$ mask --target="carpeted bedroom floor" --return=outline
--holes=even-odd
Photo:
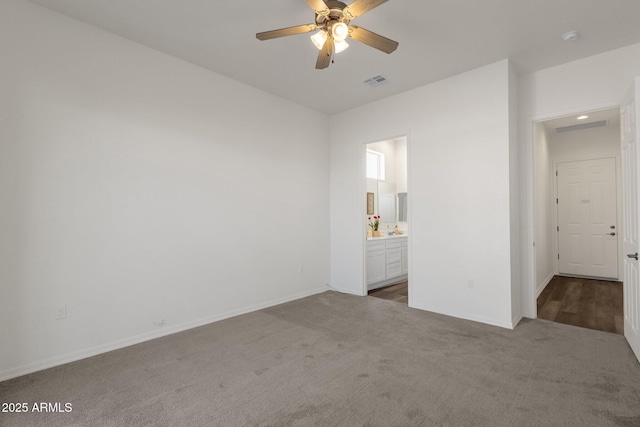
[[[622,336],[540,320],[523,320],[514,331],[412,309],[392,301],[327,292],[317,295],[0,383],[0,402],[26,402],[30,407],[37,402],[71,403],[71,413],[0,413],[1,426],[243,426],[247,425],[436,426],[640,426],[640,365]]]

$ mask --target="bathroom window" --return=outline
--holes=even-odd
[[[370,150],[367,150],[367,178],[382,180],[386,179],[385,178],[385,159],[384,154]]]

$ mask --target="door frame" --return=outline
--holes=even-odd
[[[523,209],[526,215],[525,224],[523,259],[525,267],[523,280],[527,287],[523,291],[523,315],[530,318],[537,318],[537,285],[536,268],[537,264],[535,251],[536,223],[537,217],[535,212],[536,204],[534,187],[535,177],[534,152],[535,130],[535,124],[541,122],[569,116],[577,115],[589,111],[596,111],[609,109],[620,108],[623,99],[613,102],[605,102],[594,104],[578,106],[567,110],[531,116],[526,119],[524,156],[525,164],[524,194]],[[554,268],[557,273],[557,255]],[[548,281],[552,279],[552,275],[543,280]],[[625,277],[618,277],[622,281]],[[558,218],[553,218],[556,223]]]
[[[553,162],[553,170],[557,172],[558,164],[567,162],[597,160],[608,158],[613,158],[615,162],[616,212],[616,224],[618,237],[616,249],[617,253],[617,266],[618,276],[617,281],[622,281],[624,262],[622,255],[623,248],[622,247],[621,231],[623,226],[622,223],[622,203],[621,168],[621,153],[618,152],[615,157],[589,158],[577,157],[571,160],[562,160]],[[553,262],[555,275],[560,275],[558,255],[559,251],[559,237],[558,233],[553,233]],[[559,226],[558,209],[557,203],[552,215],[554,228]],[[553,176],[554,186],[554,199],[558,199],[558,176]],[[590,276],[580,276],[582,277],[598,279],[603,279]]]
[[[362,142],[361,145],[360,179],[359,183],[361,198],[361,212],[366,212],[367,204],[366,196],[367,188],[366,165],[366,153],[368,144],[391,140],[404,138],[406,140],[407,150],[407,221],[409,232],[407,236],[408,252],[408,306],[412,308],[413,296],[413,286],[411,285],[412,269],[412,222],[411,171],[411,140],[410,133],[408,131],[391,136],[378,138]],[[367,236],[365,232],[367,225],[366,215],[361,215],[361,229],[363,232],[363,239],[364,241],[362,254],[363,264],[362,296],[368,296],[368,289],[366,273],[367,273],[367,240]]]

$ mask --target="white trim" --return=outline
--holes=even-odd
[[[408,233],[407,242],[408,268],[407,272],[408,290],[408,306],[411,307],[414,300],[414,286],[411,285],[410,277],[414,277],[412,271],[412,257],[414,252],[412,248],[412,244],[413,240],[412,235],[412,221],[413,217],[412,210],[413,203],[412,202],[411,192],[412,187],[411,174],[412,167],[411,166],[411,149],[412,145],[411,141],[410,132],[406,132],[405,136],[406,140],[407,158],[407,221]]]
[[[523,318],[522,314],[521,316],[520,314],[519,317],[515,316],[513,317],[511,323],[512,321],[512,327],[509,329],[515,329],[520,322]]]
[[[187,322],[158,330],[148,332],[124,339],[111,342],[37,362],[16,367],[0,372],[0,381],[3,381],[53,367],[87,358],[108,352],[177,333],[223,320],[281,304],[331,290],[329,286],[323,286],[316,289],[250,306],[193,321]]]
[[[470,316],[464,312],[450,312],[445,313],[435,310],[431,307],[420,305],[415,305],[410,308],[415,308],[443,315],[449,317],[462,319],[496,326],[508,329],[514,329],[520,319],[515,318],[510,322],[503,322],[495,319],[482,316]]]
[[[557,200],[559,199],[558,180],[558,176],[556,174],[558,170],[558,161],[554,161],[552,165],[552,175],[553,199],[552,203],[554,207],[552,210],[552,225],[556,230],[556,232],[552,233],[552,244],[553,252],[552,256],[553,266],[553,274],[559,274],[559,229],[558,204]]]
[[[330,288],[331,290],[344,294],[354,295],[361,296],[367,296],[365,295],[359,294],[355,294],[352,289],[349,289],[335,286],[331,285]]]
[[[539,297],[542,292],[550,282],[556,274],[552,271],[545,280],[540,283],[541,284],[537,286],[536,291],[536,299]]]

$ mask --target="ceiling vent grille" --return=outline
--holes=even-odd
[[[596,121],[592,122],[560,127],[555,128],[555,133],[562,133],[593,128],[607,126],[608,122],[607,120],[602,120],[600,121]]]
[[[363,81],[364,84],[372,88],[375,87],[385,84],[386,84],[390,81],[384,75],[380,74],[378,74]]]

